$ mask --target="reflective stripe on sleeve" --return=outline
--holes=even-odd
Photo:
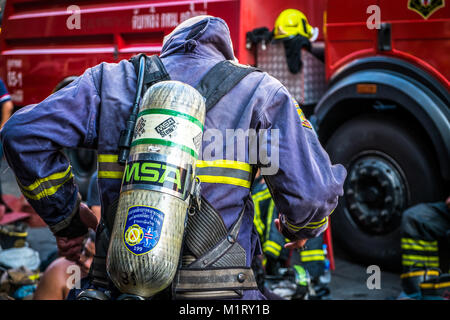
[[[400,278],[402,279],[411,277],[424,276],[438,276],[440,275],[439,271],[435,270],[420,270],[418,271],[414,271],[401,274]]]
[[[403,254],[402,257],[402,265],[405,266],[418,266],[435,267],[439,267],[439,256],[431,256],[417,255],[413,255]]]
[[[275,255],[275,256],[279,256],[282,248],[282,246],[275,242],[270,240],[267,240],[263,245],[263,251],[265,252],[269,252]]]
[[[437,241],[430,241],[420,240],[409,238],[402,238],[401,241],[401,248],[405,250],[429,251],[438,251],[438,245]]]
[[[37,179],[31,184],[27,186],[23,185],[16,179],[21,190],[24,195],[28,198],[34,200],[39,200],[45,197],[50,196],[56,193],[60,187],[68,181],[73,178],[73,175],[70,164],[65,171],[52,174],[50,176],[38,179]]]
[[[322,249],[318,249],[316,250],[305,250],[300,252],[301,260],[303,262],[320,261],[324,261],[325,259],[325,255],[323,250]]]
[[[305,228],[310,229],[315,229],[319,228],[328,223],[328,216],[321,220],[322,221],[308,223],[308,224],[302,227],[298,227],[294,225],[290,224],[287,220],[286,223],[287,227],[293,231],[296,232],[300,230]]]

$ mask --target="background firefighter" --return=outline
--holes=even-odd
[[[268,188],[262,176],[257,176],[252,187],[252,196],[255,207],[255,212],[254,223],[262,244],[263,255],[263,265],[265,274],[271,276],[280,276],[280,268],[288,268],[297,265],[302,265],[307,271],[311,279],[312,292],[314,296],[307,297],[310,299],[321,299],[329,294],[328,284],[321,280],[325,273],[326,265],[326,254],[323,248],[323,235],[312,239],[309,239],[301,250],[288,250],[284,246],[289,240],[284,237],[277,229],[275,222],[279,214]]]
[[[401,226],[402,234],[401,242],[402,258],[402,267],[401,282],[403,290],[399,298],[425,299],[438,298],[450,299],[449,266],[450,258],[448,252],[448,248],[450,244],[450,195],[445,201],[433,203],[422,203],[409,208],[403,213]]]

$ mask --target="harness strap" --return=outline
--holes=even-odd
[[[261,70],[253,67],[241,65],[228,60],[225,60],[218,63],[208,71],[206,75],[202,78],[200,82],[196,87],[196,88],[206,99],[205,103],[206,111],[207,112],[224,96],[229,92],[245,77],[249,74],[255,71],[261,72]]]
[[[201,256],[216,245],[228,232],[221,216],[204,197],[201,197],[200,210],[195,210],[193,215],[189,215],[186,228],[186,238],[185,236],[186,245],[193,254],[197,257]],[[214,233],[210,231],[214,229]]]
[[[243,267],[238,268],[226,268],[204,269],[181,269],[177,274],[175,280],[176,285],[175,293],[177,299],[214,299],[240,297],[242,294],[241,290],[256,290],[258,289],[252,268]]]
[[[208,267],[213,267],[221,258],[225,256],[230,249],[234,246],[241,246],[236,241],[242,222],[246,206],[244,206],[237,220],[226,235],[213,247],[201,256],[198,256],[198,259],[187,266],[187,268],[192,269],[198,268],[199,269],[204,269]],[[235,263],[241,263],[237,265],[243,266],[246,263],[245,250],[243,251],[244,255],[241,257],[237,257]],[[205,214],[206,211],[209,214],[220,215],[213,207],[207,211],[200,209],[199,215]],[[202,242],[203,238],[199,236],[198,241]],[[204,230],[211,233],[211,231],[216,229]],[[204,203],[202,198],[202,208]],[[200,233],[203,234],[204,232]]]
[[[94,285],[106,288],[108,287],[109,283],[108,277],[105,271],[106,269],[106,257],[95,255],[94,256],[92,266],[90,270],[90,275],[92,278],[92,282]]]
[[[145,62],[144,73],[144,78],[143,82],[144,86],[144,90],[142,90],[142,94],[144,94],[150,86],[156,83],[161,81],[170,80],[170,76],[166,70],[164,65],[158,55],[153,55],[151,56],[146,56]],[[141,56],[146,54],[141,53],[132,57],[129,60],[133,65],[137,76],[139,72],[139,60]]]

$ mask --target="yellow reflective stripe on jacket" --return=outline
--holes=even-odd
[[[438,251],[438,247],[423,246],[419,245],[401,244],[401,248],[405,250],[409,250],[426,251]]]
[[[270,198],[271,196],[269,189],[263,189],[265,190],[256,193],[252,195],[252,198],[255,202],[255,200],[260,201]]]
[[[251,172],[251,165],[247,163],[238,161],[228,160],[214,160],[210,161],[204,160],[198,160],[196,166],[197,168],[212,167],[220,167],[225,168],[236,169]]]
[[[439,262],[421,261],[417,261],[403,260],[402,263],[403,266],[415,266],[419,267],[423,266],[432,267],[439,267]]]
[[[122,179],[124,171],[124,166],[118,163],[118,155],[114,154],[98,154],[98,178],[117,179]]]
[[[302,262],[319,261],[324,261],[325,259],[325,255],[323,249],[317,249],[315,250],[308,250],[302,251],[300,252],[301,260]]]
[[[291,224],[287,221],[286,222],[286,223],[289,228],[290,229],[295,232],[305,228],[310,229],[315,229],[319,228],[328,223],[328,216],[321,220],[322,221],[308,223],[308,224],[302,227],[298,227]]]
[[[435,241],[430,241],[420,240],[409,238],[402,238],[401,241],[402,248],[405,247],[405,249],[421,250],[426,251],[437,251],[438,249],[438,243],[435,239]]]
[[[439,267],[439,257],[437,256],[429,256],[411,255],[403,254],[402,257],[402,265],[405,266],[414,266],[414,265],[418,266]]]
[[[113,162],[117,163],[118,159],[118,155],[116,154],[99,154],[98,157],[98,162]]]
[[[270,237],[270,232],[273,218],[274,208],[275,210],[274,202],[272,199],[269,204],[267,218],[266,223],[267,227],[266,230],[266,239],[269,239]]]
[[[409,260],[432,261],[439,261],[439,257],[437,256],[429,256],[411,255],[402,255],[402,259]]]
[[[227,160],[219,160],[207,161],[199,160],[196,165],[197,175],[201,182],[210,183],[216,183],[227,184],[249,188],[250,188],[252,175],[251,165],[243,162]]]
[[[279,244],[273,241],[269,240],[267,240],[263,245],[263,251],[265,252],[269,252],[275,255],[275,256],[279,256],[282,248]]]
[[[303,256],[320,255],[324,255],[324,253],[323,249],[316,249],[314,250],[305,250],[300,252],[300,255]]]
[[[311,256],[309,257],[302,257],[301,260],[303,262],[320,261],[324,261],[325,259],[325,257],[323,256]]]
[[[264,224],[261,219],[261,214],[259,206],[259,203],[255,202],[255,206],[254,207],[255,211],[254,220],[254,224],[257,230],[258,234],[262,237],[264,232],[265,227]]]
[[[264,189],[264,190],[258,192],[252,195],[252,200],[253,198],[255,212],[254,219],[254,223],[257,230],[260,236],[262,237],[264,233],[265,227],[264,222],[263,222],[261,217],[260,202],[271,198],[271,195],[268,189]]]
[[[70,164],[65,171],[52,174],[49,176],[44,178],[38,179],[30,185],[26,186],[22,184],[16,179],[21,190],[24,195],[28,198],[34,200],[39,200],[45,197],[50,196],[56,193],[60,187],[66,183],[69,180],[73,178],[73,175]]]
[[[402,279],[412,277],[420,276],[424,276],[425,275],[430,276],[434,275],[435,276],[439,276],[439,271],[435,270],[422,270],[418,271],[414,271],[406,273],[401,274],[400,278]]]
[[[450,287],[450,282],[445,282],[441,283],[420,283],[419,285],[421,289],[439,289],[447,287]]]

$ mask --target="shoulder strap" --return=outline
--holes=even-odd
[[[229,60],[225,60],[216,64],[201,80],[196,89],[206,98],[205,104],[207,112],[224,96],[242,80],[246,76],[252,72],[256,71],[261,72],[259,69],[252,67],[237,64]]]
[[[137,77],[139,73],[139,60],[141,56],[145,56],[146,60],[144,74],[144,82],[143,80],[144,90],[141,91],[143,93],[152,85],[158,82],[166,80],[170,80],[170,77],[164,65],[158,55],[147,56],[142,53],[131,57],[129,61],[133,64]]]

